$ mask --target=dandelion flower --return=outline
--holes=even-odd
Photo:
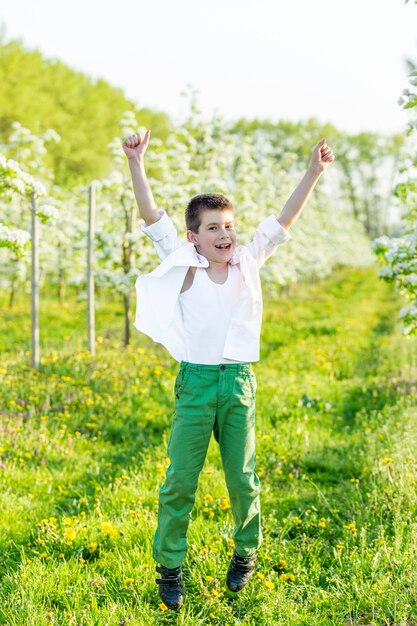
[[[70,528],[66,528],[64,534],[66,538],[72,541],[75,539],[75,532],[73,528],[69,527]]]
[[[101,525],[101,530],[109,535],[109,536],[114,537],[116,536],[117,532],[117,531],[111,524],[107,522],[103,522]]]
[[[220,508],[223,510],[227,510],[230,509],[230,505],[229,501],[225,498],[223,498],[220,504]]]

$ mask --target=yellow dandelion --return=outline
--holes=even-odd
[[[206,581],[210,582],[214,580],[214,577],[209,575],[206,575],[205,578]]]
[[[97,549],[98,545],[96,542],[92,542],[89,544],[89,548],[91,552],[93,552]]]
[[[344,527],[346,530],[350,530],[353,533],[355,533],[357,530],[355,523],[350,523],[352,524],[344,525]]]
[[[166,611],[168,607],[162,602],[163,603],[161,603],[158,605],[161,611]]]
[[[124,585],[126,586],[131,584],[135,581],[134,580],[133,578],[126,578],[124,581]]]
[[[101,530],[109,535],[109,536],[114,537],[117,535],[117,531],[111,524],[107,522],[103,522],[101,525]]]
[[[66,538],[72,541],[75,539],[75,532],[73,528],[69,527],[70,528],[66,528],[64,534],[65,538]]]
[[[285,560],[280,560],[279,562],[279,566],[282,568],[286,566],[286,564],[287,564]]]
[[[230,509],[230,505],[229,501],[225,498],[223,498],[220,504],[220,508],[223,510],[227,510]]]
[[[280,580],[284,581],[287,580],[287,574],[283,573],[280,576]]]
[[[258,572],[257,575],[258,578],[262,580],[265,578],[264,574],[260,572]]]
[[[336,549],[341,550],[343,550],[344,549],[344,545],[338,544],[336,544]]]
[[[269,589],[273,589],[275,588],[275,584],[272,582],[267,580],[265,581],[264,582],[264,586],[268,588]]]
[[[289,580],[291,580],[293,582],[295,581],[296,577],[294,574],[290,573],[288,576]]]

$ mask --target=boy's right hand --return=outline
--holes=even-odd
[[[149,143],[150,135],[150,130],[147,130],[143,139],[139,133],[132,135],[125,139],[122,145],[124,151],[128,159],[136,159],[134,160],[142,159]]]

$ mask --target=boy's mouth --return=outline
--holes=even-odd
[[[229,243],[225,244],[218,244],[214,246],[218,249],[225,249],[227,250],[231,248],[231,244]]]

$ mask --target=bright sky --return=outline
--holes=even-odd
[[[383,132],[402,130],[408,115],[400,110],[397,101],[408,81],[404,58],[417,59],[417,5],[399,0],[148,0],[72,0],[66,3],[55,0],[1,0],[0,19],[7,40],[20,37],[28,47],[40,49],[48,57],[61,59],[69,65],[94,77],[101,77],[120,88],[140,106],[147,106],[170,113],[178,121],[187,109],[186,101],[180,94],[189,83],[198,90],[201,109],[207,115],[217,112],[231,120],[239,117],[301,120],[314,117],[348,131],[373,130]]]

